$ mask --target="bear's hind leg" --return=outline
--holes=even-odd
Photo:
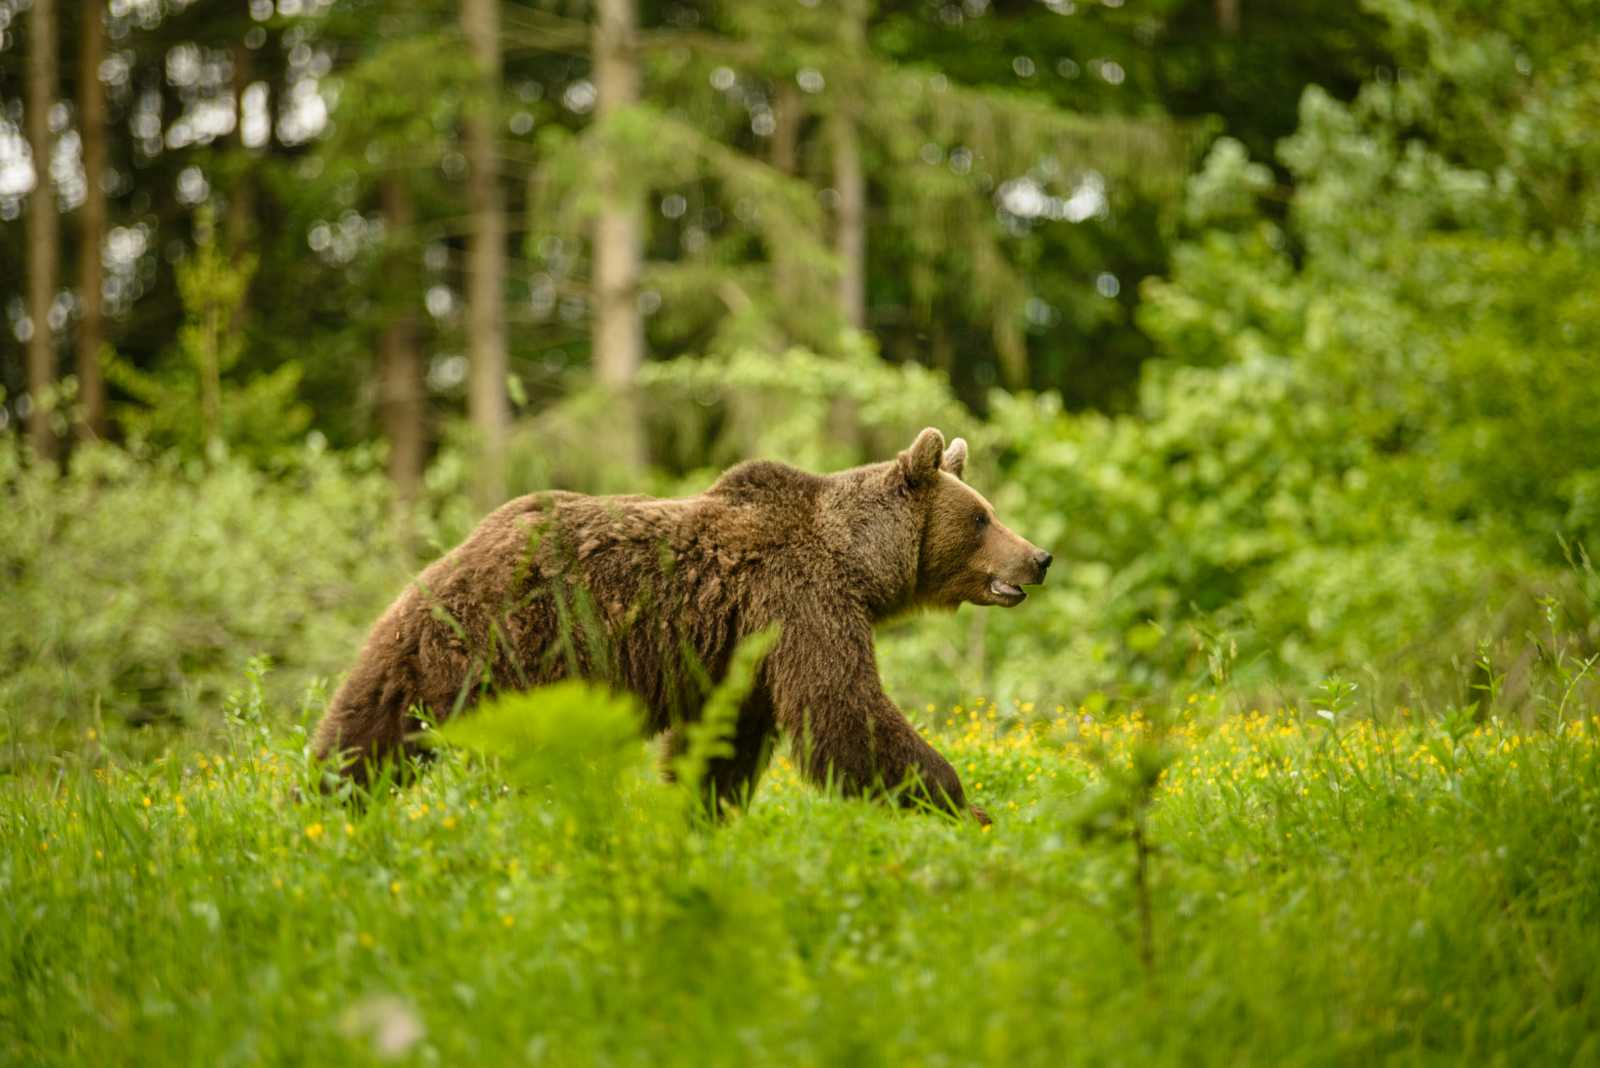
[[[374,670],[364,663],[344,682],[317,728],[313,744],[314,753],[327,769],[364,787],[390,761],[418,751],[407,739],[421,727],[412,710],[416,703],[416,687],[410,672],[403,670]]]

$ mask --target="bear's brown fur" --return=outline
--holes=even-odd
[[[719,801],[746,797],[763,769],[776,733],[790,737],[806,777],[856,793],[881,785],[958,812],[965,808],[964,790],[952,766],[919,736],[883,691],[875,665],[872,624],[918,606],[954,607],[961,603],[1015,605],[1025,596],[1020,586],[1042,581],[1051,557],[1001,525],[988,502],[961,481],[967,446],[958,437],[947,451],[939,431],[928,428],[895,459],[822,477],[761,460],[736,465],[699,496],[677,499],[547,492],[516,498],[488,516],[463,543],[424,571],[380,618],[316,732],[315,749],[323,757],[340,754],[343,772],[359,777],[418,730],[417,709],[444,719],[488,690],[531,687],[571,676],[599,679],[634,692],[646,708],[648,734],[696,720],[708,685],[721,678],[738,641],[775,623],[782,631],[740,712],[732,756],[714,762],[710,773]]]

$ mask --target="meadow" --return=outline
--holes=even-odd
[[[94,725],[68,755],[8,778],[0,792],[0,959],[0,1060],[12,1064],[1086,1064],[1595,1064],[1600,1057],[1600,715],[1563,706],[1516,718],[1477,709],[1364,709],[1346,684],[1280,706],[1253,708],[1224,688],[1137,710],[993,703],[980,699],[913,711],[996,821],[993,828],[826,795],[803,785],[780,754],[747,811],[708,827],[633,737],[605,734],[606,710],[510,760],[451,746],[413,784],[357,805],[318,793],[305,753],[305,724],[318,710],[273,708],[253,675],[216,735],[182,734],[155,760],[124,759]],[[505,702],[479,720],[479,740],[505,722],[571,722],[562,703],[609,700],[571,690]]]
[[[753,2],[0,0],[0,1066],[207,1065],[1600,1065],[1600,299],[1600,0]],[[766,457],[818,474],[892,459],[928,425],[969,441],[968,479],[1009,527],[1060,561],[1024,606],[886,621],[875,648],[886,690],[950,758],[993,827],[811,789],[782,753],[744,810],[711,824],[694,788],[664,783],[626,701],[575,685],[502,700],[449,724],[417,781],[363,798],[325,792],[306,737],[385,604],[504,500],[528,492],[699,494],[737,461]],[[718,744],[700,732],[680,784]]]

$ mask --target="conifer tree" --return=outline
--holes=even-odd
[[[462,0],[461,22],[475,69],[475,88],[463,119],[463,147],[467,158],[469,227],[465,285],[469,371],[469,411],[479,450],[474,495],[481,510],[497,506],[505,497],[505,451],[510,419],[506,381],[508,371],[504,301],[505,289],[507,224],[496,141],[501,68],[499,0]]]
[[[50,113],[55,103],[57,75],[57,42],[55,0],[34,0],[29,26],[27,129],[35,181],[29,198],[28,253],[28,310],[32,332],[28,342],[29,398],[29,439],[36,456],[43,460],[56,456],[56,437],[51,422],[56,369],[51,313],[56,294],[59,264],[58,223],[54,189],[50,171],[55,141],[50,128]]]
[[[79,317],[77,339],[78,394],[81,414],[77,432],[88,439],[105,436],[105,393],[100,351],[104,343],[102,251],[107,229],[105,181],[108,137],[104,92],[99,73],[103,58],[105,5],[99,0],[91,0],[84,5],[80,32],[79,85],[79,121],[85,182],[84,201],[80,209],[79,286]]]
[[[604,145],[595,166],[598,203],[594,223],[592,285],[592,361],[598,382],[612,394],[614,449],[626,465],[639,466],[645,460],[634,381],[644,358],[644,340],[638,305],[641,264],[641,196],[622,176],[629,162],[617,145]],[[597,97],[597,121],[603,123],[637,103],[639,81],[634,0],[598,0],[593,42],[593,64]]]

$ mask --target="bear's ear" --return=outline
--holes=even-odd
[[[915,486],[930,482],[938,472],[945,446],[943,436],[937,429],[929,427],[922,430],[909,448],[901,452],[898,457],[899,470],[908,485]]]
[[[940,469],[949,473],[958,478],[963,478],[964,468],[968,453],[967,444],[963,438],[957,437],[951,441],[948,447],[944,452],[940,465]]]

